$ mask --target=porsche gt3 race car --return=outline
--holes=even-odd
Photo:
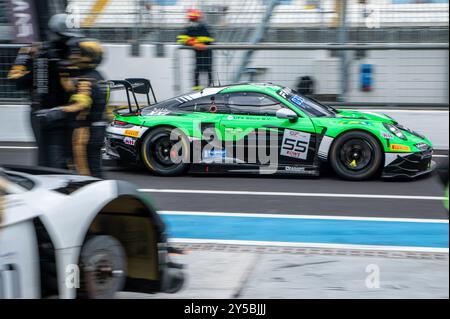
[[[153,173],[165,176],[179,175],[187,172],[220,173],[294,174],[316,176],[320,174],[320,165],[327,161],[340,177],[350,180],[367,180],[379,174],[386,178],[393,177],[413,178],[431,172],[434,168],[432,143],[424,136],[403,126],[387,115],[347,110],[338,110],[301,95],[288,88],[271,84],[254,84],[250,83],[208,88],[201,91],[180,96],[142,108],[138,104],[135,108],[130,104],[128,109],[119,109],[114,112],[114,120],[107,129],[106,152],[109,157],[126,164],[143,164]],[[134,94],[133,87],[138,81],[127,84],[127,94]]]
[[[147,293],[161,291],[175,293],[182,287],[184,280],[182,265],[171,261],[168,253],[182,253],[168,247],[163,223],[148,199],[139,194],[134,186],[125,182],[100,180],[91,178],[69,175],[62,172],[24,168],[0,169],[0,299],[21,298],[113,298],[118,291],[127,291]]]

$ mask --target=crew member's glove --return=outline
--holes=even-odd
[[[203,43],[196,43],[194,46],[197,51],[203,51],[207,50],[207,45]]]
[[[39,110],[35,114],[40,124],[44,127],[58,126],[58,124],[67,118],[67,114],[59,107],[55,107],[57,108]]]
[[[188,38],[190,39],[186,40],[185,44],[188,46],[195,46],[197,42],[195,38],[191,37],[193,38]]]

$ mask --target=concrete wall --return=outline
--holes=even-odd
[[[29,118],[30,110],[29,106],[19,105],[10,106],[6,105],[0,105],[0,142],[33,142],[34,138],[32,132]]]
[[[376,110],[374,111],[386,113],[396,119],[401,123],[422,133],[429,137],[437,149],[449,150],[449,111],[426,111],[404,110]],[[0,106],[0,142],[33,142],[34,140],[29,123],[29,106]]]
[[[131,46],[127,45],[117,45],[110,44],[105,45],[106,53],[105,59],[101,66],[100,70],[107,79],[114,80],[122,80],[129,77],[142,78],[147,78],[151,80],[159,100],[173,97],[174,93],[173,84],[174,86],[174,66],[173,59],[175,46],[166,46],[165,56],[161,58],[156,57],[156,47],[153,45],[142,45],[139,58],[131,56]],[[123,93],[113,93],[111,97],[112,103],[122,102],[126,101],[126,95]]]
[[[448,78],[448,51],[390,51],[367,51],[365,57],[358,59],[354,56],[349,66],[349,73],[348,77],[349,89],[347,96],[347,102],[386,103],[448,103],[449,99]],[[263,70],[263,74],[256,76],[254,80],[260,82],[271,82],[291,87],[295,87],[299,77],[306,75],[312,76],[316,81],[316,94],[339,95],[341,91],[341,63],[339,58],[331,56],[330,51],[259,51],[254,54],[252,62],[249,66]],[[242,53],[236,52],[215,51],[215,70],[222,83],[233,83],[235,74],[240,64]],[[193,53],[184,50],[181,54],[182,80],[183,91],[188,90],[192,82],[192,75]],[[373,76],[373,91],[364,93],[360,88],[360,69],[362,64],[372,64],[374,69]]]
[[[365,57],[359,59],[353,58],[350,64],[348,102],[399,103],[448,103],[449,99],[448,78],[448,51],[368,51]],[[165,46],[165,57],[156,57],[156,48],[152,45],[141,45],[141,57],[130,57],[131,49],[129,45],[106,45],[107,57],[101,68],[107,79],[123,79],[127,77],[145,77],[151,79],[154,85],[159,99],[165,99],[190,90],[193,85],[193,73],[194,55],[192,51],[180,50],[178,64],[175,63],[174,54],[177,47],[172,45]],[[341,87],[339,58],[330,56],[330,51],[262,51],[256,52],[250,67],[260,68],[264,72],[254,77],[255,81],[276,83],[287,86],[294,87],[300,76],[309,75],[316,79],[318,94],[339,94]],[[224,84],[234,82],[234,76],[239,66],[243,52],[231,51],[216,51],[214,61],[216,83],[220,82]],[[370,64],[374,65],[373,83],[374,87],[372,92],[360,91],[360,64]],[[112,101],[125,101],[125,95],[115,94]],[[174,92],[175,81],[181,86],[181,92]],[[177,66],[179,73],[174,73]]]

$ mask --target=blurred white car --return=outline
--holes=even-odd
[[[0,298],[113,298],[116,292],[125,291],[146,293],[163,292],[173,293],[181,289],[184,281],[183,266],[171,261],[169,255],[182,253],[168,246],[163,223],[147,198],[137,192],[136,187],[126,182],[101,180],[41,169],[39,168],[0,168]]]

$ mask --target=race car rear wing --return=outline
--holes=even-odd
[[[148,104],[149,106],[152,105],[150,97],[150,92],[151,92],[155,104],[157,103],[157,99],[153,88],[151,83],[148,79],[138,78],[128,78],[124,80],[114,80],[108,81],[111,91],[126,90],[127,100],[128,104],[130,113],[132,113],[133,109],[131,99],[131,94],[135,104],[138,112],[141,109],[136,94],[146,95]]]

